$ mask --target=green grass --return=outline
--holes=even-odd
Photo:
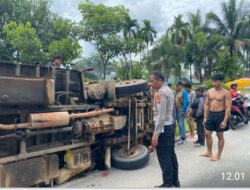
[[[190,131],[189,126],[187,122],[187,119],[185,119],[185,125],[186,133],[189,133]],[[175,137],[180,136],[179,128],[177,122],[176,124],[176,131],[175,136],[177,136]],[[196,122],[194,126],[194,127],[196,131]]]

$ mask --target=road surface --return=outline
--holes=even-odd
[[[213,162],[206,158],[198,156],[207,149],[204,147],[198,148],[193,146],[192,140],[184,145],[180,145],[176,146],[176,151],[179,163],[180,180],[182,187],[250,187],[250,124],[233,131],[231,130],[225,133],[225,141],[226,141],[221,161]],[[141,169],[132,171],[125,171],[113,168],[106,171],[93,171],[80,178],[76,178],[59,186],[63,188],[71,187],[72,188],[120,188],[118,187],[128,188],[132,187],[137,188],[151,188],[162,183],[162,181],[160,168],[158,164],[157,158],[155,153],[151,153],[149,164],[145,167]],[[214,143],[213,147],[215,154],[217,149],[217,139],[215,134],[213,134]]]

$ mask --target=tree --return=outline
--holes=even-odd
[[[224,51],[225,47],[224,46],[224,39],[223,37],[219,35],[214,35],[209,37],[208,38],[204,32],[200,31],[193,34],[192,39],[193,40],[188,41],[186,48],[186,53],[188,61],[191,62],[194,66],[194,73],[201,83],[203,82],[204,78],[206,79],[210,77],[214,67],[215,67],[216,63],[220,63],[221,59],[220,53]]]
[[[24,26],[24,24],[19,24],[19,25],[15,22],[11,22],[9,23],[4,25],[3,28],[3,32],[6,36],[6,38],[9,44],[11,44],[14,49],[13,56],[17,62],[27,63],[29,64],[34,63],[34,62],[39,60],[39,57],[41,57],[41,51],[42,45],[38,37],[35,29],[31,27],[31,22],[27,22]]]
[[[60,40],[56,40],[51,43],[48,48],[49,48],[49,53],[51,58],[52,57],[56,55],[60,55],[62,58],[62,63],[63,65],[67,65],[69,62],[75,59],[79,56],[80,56],[82,51],[81,52],[81,47],[78,43],[77,41],[72,41],[71,39],[67,38]]]
[[[100,56],[97,54],[94,55],[90,57],[84,57],[78,61],[76,63],[74,67],[75,69],[79,70],[83,70],[85,68],[92,68],[94,69],[93,72],[89,72],[86,74],[88,78],[98,80],[103,78],[102,74],[103,74],[102,64]]]
[[[188,24],[189,30],[188,29],[189,34],[189,38],[192,39],[192,35],[203,30],[202,22],[202,18],[200,12],[200,10],[199,10],[195,13],[190,13],[189,16],[189,26]]]
[[[161,70],[164,74],[167,81],[173,71],[175,70],[175,66],[174,62],[176,59],[177,58],[173,57],[173,45],[170,39],[167,35],[163,35],[156,43],[155,47],[151,50],[151,59],[153,63],[154,70]]]
[[[220,52],[224,51],[225,47],[224,46],[225,41],[224,37],[218,34],[211,35],[207,35],[205,26],[202,22],[202,18],[199,10],[195,13],[190,13],[189,18],[188,35],[188,39],[186,45],[186,67],[189,67],[190,71],[190,78],[192,81],[192,72],[191,68],[194,67],[194,74],[200,81],[202,83],[204,79],[210,78],[216,63],[217,62],[218,64],[221,60]]]
[[[89,1],[80,4],[79,9],[81,13],[83,18],[81,22],[80,21],[80,26],[79,39],[82,39],[92,44],[95,48],[99,54],[102,61],[103,69],[103,78],[106,79],[106,70],[107,66],[111,64],[110,60],[121,53],[122,47],[122,38],[118,35],[122,32],[125,20],[128,16],[128,12],[123,6],[108,7],[101,4],[96,5]]]
[[[120,80],[126,80],[125,76],[126,70],[124,66],[122,65],[124,65],[123,60],[118,60],[120,61],[115,61],[112,63],[112,67],[115,71],[116,75],[116,78]],[[146,73],[145,74],[143,70],[142,70],[140,62],[136,61],[133,61],[133,65],[131,74],[132,74],[131,78],[136,79],[142,79]]]
[[[176,57],[175,67],[176,69],[177,74],[177,78],[180,80],[182,77],[181,73],[182,65],[185,61],[185,47],[188,37],[188,23],[183,21],[182,19],[182,15],[179,15],[175,17],[174,22],[171,26],[167,31],[167,36],[168,34],[174,47],[173,48],[173,53]]]
[[[202,30],[202,20],[200,12],[200,10],[199,10],[195,13],[190,13],[189,16],[188,34],[188,41],[186,45],[186,58],[185,67],[189,67],[190,76],[190,80],[192,83],[192,75],[193,75],[192,71],[192,67],[194,64],[194,59],[195,55],[193,47],[194,43],[192,41],[194,37],[194,36],[197,32],[201,32]]]
[[[150,21],[148,20],[143,20],[143,27],[141,29],[140,35],[141,39],[143,39],[146,44],[147,51],[148,65],[149,63],[149,45],[152,45],[153,41],[154,43],[154,38],[156,38],[157,34],[156,30],[152,27]]]
[[[124,47],[122,53],[123,56],[125,60],[126,66],[126,79],[131,79],[132,65],[132,61],[131,54],[136,51],[137,41],[135,40],[136,34],[136,29],[139,27],[136,19],[132,19],[128,16],[129,17],[125,18],[125,22],[123,28],[123,32],[124,44],[125,42]],[[126,54],[129,53],[130,65],[129,69],[128,67],[128,64]],[[128,70],[130,74],[130,76],[128,76],[128,75]]]
[[[244,6],[244,2],[245,1],[241,0],[238,5],[236,0],[228,0],[227,2],[223,2],[221,8],[222,8],[222,12],[223,18],[220,18],[219,16],[212,12],[208,13],[206,17],[206,24],[209,29],[210,33],[216,33],[226,37],[227,42],[226,44],[229,48],[229,49],[230,56],[234,56],[237,53],[235,48],[241,44],[241,40],[240,38],[246,16],[249,14],[249,10],[245,12]]]
[[[146,46],[145,45],[145,40],[143,39],[142,32],[140,28],[137,28],[136,37],[136,38],[138,42],[138,48],[137,53],[139,53],[139,61],[141,64],[142,57],[142,53]]]
[[[173,25],[167,30],[167,34],[169,34],[173,43],[179,46],[184,47],[185,44],[187,40],[188,34],[188,23],[183,21],[182,19],[182,15],[179,15],[175,17]]]
[[[73,54],[78,55],[79,51],[78,48],[71,49],[71,47],[75,47],[79,45],[75,32],[76,25],[71,20],[60,17],[52,12],[50,8],[50,0],[14,0],[12,1],[0,0],[0,50],[1,54],[0,58],[4,60],[12,60],[12,61],[16,59],[16,50],[6,39],[6,35],[4,35],[2,31],[3,25],[12,21],[18,24],[26,24],[27,22],[31,23],[32,28],[35,29],[37,37],[42,45],[41,49],[39,54],[43,55],[38,57],[40,63],[45,64],[52,59],[52,48],[50,48],[50,55],[49,52],[49,47],[59,47],[59,42],[69,46],[63,48],[71,51],[71,53],[65,54],[65,53],[61,56],[67,55],[71,55],[68,57],[63,57],[63,60],[73,61],[72,52],[74,50]],[[58,51],[54,49],[53,52]],[[60,47],[60,51],[63,49]],[[74,59],[77,57],[75,55]]]

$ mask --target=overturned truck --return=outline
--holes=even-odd
[[[95,168],[104,169],[113,166],[122,169],[136,169],[145,166],[149,159],[149,154],[145,145],[150,138],[152,131],[152,109],[147,81],[135,80],[118,82],[112,81],[100,81],[84,86],[83,81],[84,71],[55,68],[48,66],[16,64],[0,61],[0,182],[0,187],[8,187],[51,186],[55,183],[60,184],[81,173]]]

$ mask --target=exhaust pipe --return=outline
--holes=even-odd
[[[110,108],[106,109],[99,110],[83,113],[74,113],[70,114],[67,112],[58,112],[46,113],[30,114],[28,118],[28,123],[12,124],[0,124],[0,129],[2,130],[6,130],[25,129],[35,129],[42,128],[59,127],[66,126],[70,124],[70,119],[88,118],[93,117],[114,111],[114,109],[113,108]]]

